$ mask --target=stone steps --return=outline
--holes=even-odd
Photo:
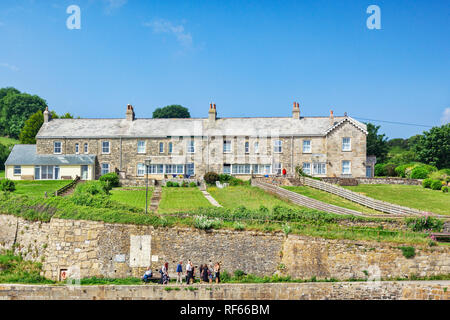
[[[161,199],[162,190],[161,186],[157,185],[154,190],[152,196],[151,200],[150,198],[150,203],[149,210],[155,212],[156,212],[159,206],[159,203]]]

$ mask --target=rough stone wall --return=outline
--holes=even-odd
[[[388,184],[411,185],[421,185],[422,183],[422,179],[415,179],[397,178],[393,177],[379,178],[367,178],[357,177],[359,178],[355,178],[359,184]],[[343,180],[347,178],[333,177],[323,177],[322,180],[329,183],[338,184]]]
[[[177,262],[181,259],[185,264],[188,258],[196,265],[221,262],[223,270],[233,271],[239,269],[245,272],[260,275],[271,275],[278,272],[290,275],[294,278],[334,278],[344,280],[352,278],[365,278],[365,271],[380,269],[380,277],[404,277],[412,275],[425,276],[450,273],[450,248],[445,246],[416,246],[416,257],[406,260],[397,244],[378,242],[343,240],[332,240],[293,235],[286,237],[282,234],[231,231],[225,230],[207,231],[185,228],[154,228],[149,226],[125,225],[91,221],[52,219],[50,223],[31,222],[8,215],[0,215],[0,249],[11,249],[15,243],[15,250],[23,253],[26,259],[43,262],[44,276],[53,279],[59,279],[60,269],[79,268],[81,277],[101,276],[110,277],[119,277],[140,276],[145,268],[151,263],[152,269],[159,269],[165,261],[169,262],[169,268],[174,270]],[[143,241],[141,246],[131,245],[131,237],[138,237]],[[149,248],[145,247],[146,236],[150,238]]]
[[[194,290],[187,290],[173,285],[167,286],[156,285],[122,286],[111,285],[105,286],[50,286],[7,284],[0,285],[0,300],[23,300],[46,299],[57,300],[61,299],[68,300],[186,300],[194,301],[205,300],[336,300],[450,300],[450,290],[446,290],[450,285],[450,281],[400,281],[398,282],[381,282],[377,283],[357,282],[311,283],[281,283],[247,284],[196,285]],[[166,290],[171,287],[178,290]]]

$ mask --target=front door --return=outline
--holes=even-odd
[[[372,176],[372,167],[370,166],[366,166],[366,177],[371,178]]]
[[[88,166],[86,165],[82,165],[81,168],[81,180],[88,180]]]

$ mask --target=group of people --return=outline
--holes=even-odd
[[[214,266],[205,264],[200,265],[199,270],[199,275],[200,283],[214,283],[212,282],[220,283],[220,264],[218,261]],[[195,282],[196,268],[189,259],[185,269],[185,278],[186,284],[191,284]],[[169,265],[166,261],[159,271],[161,277],[159,283],[162,284],[168,284],[170,280],[169,271]],[[183,263],[184,262],[180,261],[176,268],[177,277],[176,282],[182,284],[183,282]],[[152,271],[150,267],[148,267],[143,276],[142,279],[145,283],[149,282],[152,277]]]

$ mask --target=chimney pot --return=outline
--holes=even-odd
[[[209,121],[213,123],[214,122],[215,122],[217,115],[216,109],[216,105],[215,103],[211,103],[210,106],[209,114],[208,115]]]
[[[48,109],[48,106],[47,106],[44,111],[43,113],[44,119],[44,123],[46,123],[50,121],[51,119],[51,115]]]
[[[127,107],[126,115],[126,119],[129,121],[134,121],[135,119],[135,115],[133,107],[131,104],[128,104]]]
[[[295,119],[300,119],[300,114],[299,103],[295,102],[293,104],[292,118]]]

